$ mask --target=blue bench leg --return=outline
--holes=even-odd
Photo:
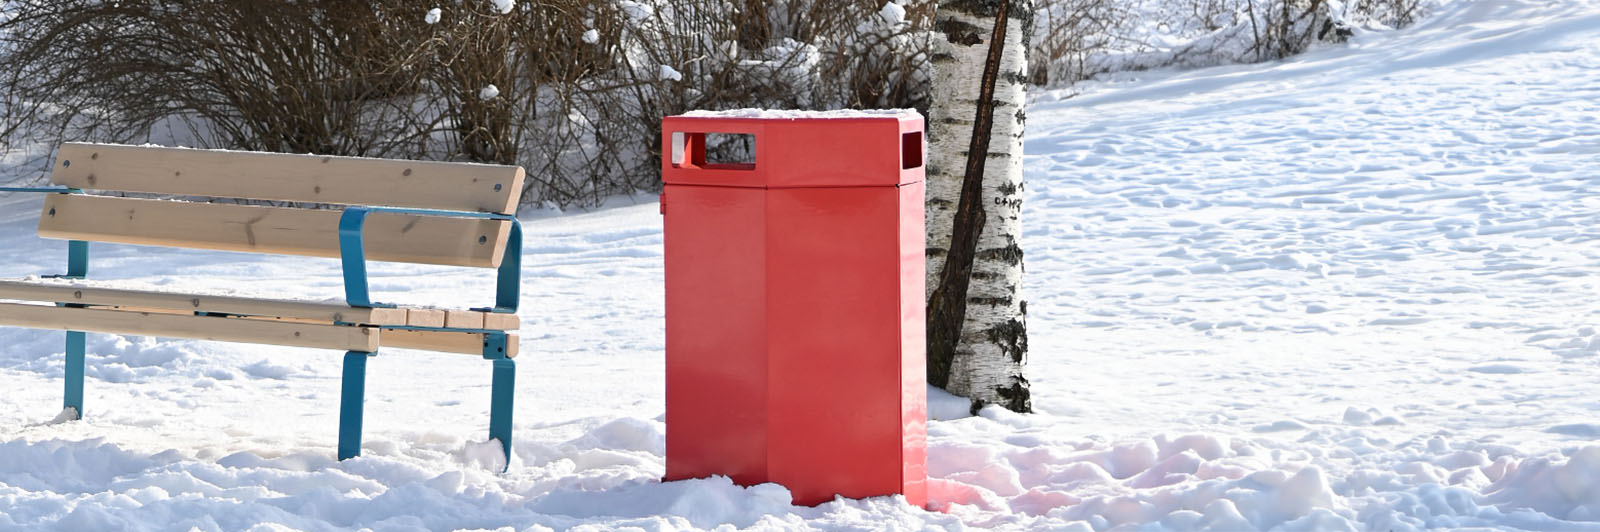
[[[515,362],[510,359],[495,359],[494,362],[490,419],[490,437],[499,440],[503,447],[506,459],[506,468],[509,469],[511,455],[512,435],[512,419],[515,377]]]
[[[74,419],[82,419],[84,411],[83,406],[84,375],[85,369],[86,332],[78,331],[66,331],[65,360],[65,381],[64,408],[74,409],[75,413]]]
[[[338,453],[338,459],[343,460],[360,455],[366,368],[368,358],[376,354],[356,351],[350,351],[345,355],[343,365]]]

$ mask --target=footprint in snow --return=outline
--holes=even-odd
[[[1468,371],[1479,373],[1492,374],[1520,374],[1530,372],[1524,368],[1509,364],[1488,364],[1469,368]]]
[[[1600,425],[1592,424],[1566,424],[1562,425],[1558,425],[1547,428],[1544,432],[1584,438],[1600,438]]]

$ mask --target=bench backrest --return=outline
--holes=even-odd
[[[525,172],[512,166],[93,144],[71,143],[62,145],[51,176],[52,183],[78,189],[187,196],[514,214]],[[339,258],[338,223],[341,211],[131,198],[76,194],[48,196],[40,219],[39,234],[49,238]],[[424,216],[378,212],[371,215],[364,231],[368,259],[383,261],[482,267],[498,267],[511,226],[503,220]]]

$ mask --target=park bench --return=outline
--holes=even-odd
[[[76,143],[62,144],[50,175],[54,188],[7,187],[0,191],[47,193],[38,225],[39,237],[69,240],[67,274],[58,276],[0,281],[0,325],[66,331],[65,405],[72,420],[82,417],[86,332],[194,339],[344,350],[337,456],[341,460],[359,455],[367,359],[384,347],[479,355],[493,362],[489,436],[501,443],[509,464],[517,334],[522,236],[514,214],[525,174],[521,167]],[[88,272],[88,242],[98,242],[338,258],[344,268],[344,304],[121,289],[82,281]],[[493,307],[456,310],[374,303],[369,296],[366,269],[367,260],[497,269],[497,288]],[[342,210],[279,205],[343,206]],[[267,201],[218,202],[198,198]],[[117,192],[119,197],[84,191]]]

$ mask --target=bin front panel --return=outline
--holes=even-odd
[[[768,326],[770,386],[769,409],[769,468],[771,479],[790,488],[796,504],[813,505],[831,500],[835,494],[858,498],[900,492],[902,468],[901,354],[899,195],[896,187],[852,187],[768,190]]]
[[[765,229],[764,191],[757,189],[667,185],[665,192],[666,215],[664,232],[666,293],[666,414],[667,480],[726,475],[742,485],[766,482],[767,400],[766,274],[764,269]]]

